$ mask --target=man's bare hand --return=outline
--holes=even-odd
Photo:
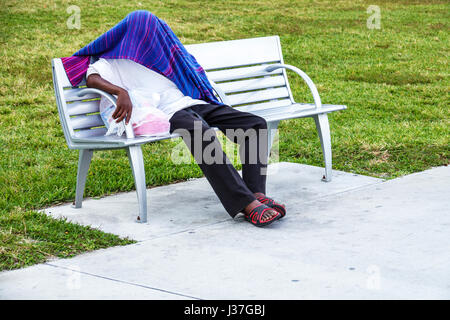
[[[128,124],[131,118],[132,110],[132,104],[128,92],[124,89],[111,83],[104,79],[98,74],[92,74],[88,76],[86,83],[88,87],[96,88],[117,96],[117,107],[114,112],[112,116],[116,121],[117,123],[126,118],[126,124]]]
[[[127,91],[125,90],[121,90],[118,94],[117,103],[116,101],[117,106],[113,114],[112,113],[112,118],[116,120],[117,123],[121,122],[124,119],[126,119],[125,123],[128,124],[131,118],[132,112],[132,104]]]

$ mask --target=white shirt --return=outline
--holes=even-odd
[[[89,66],[87,71],[86,78],[92,74],[98,74],[104,79],[115,85],[127,90],[138,90],[147,94],[149,98],[155,100],[155,93],[159,102],[156,107],[168,115],[170,119],[175,112],[190,106],[198,104],[206,104],[207,102],[186,96],[181,92],[174,82],[162,75],[140,64],[128,59],[107,59],[101,58]],[[103,97],[100,103],[100,113],[111,104]]]

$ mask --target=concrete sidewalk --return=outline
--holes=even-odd
[[[148,189],[149,224],[135,223],[137,208],[135,191],[98,199],[85,200],[82,209],[74,209],[67,205],[46,209],[47,213],[55,217],[65,216],[70,220],[93,226],[105,231],[138,240],[137,244],[100,250],[68,259],[55,260],[28,268],[0,273],[0,299],[7,299],[415,299],[450,299],[450,218],[449,213],[450,168],[440,167],[385,182],[380,179],[336,171],[331,183],[321,182],[322,168],[290,163],[271,164],[268,180],[268,193],[287,204],[288,216],[266,228],[255,228],[239,217],[234,220],[229,218],[204,178],[166,186]]]

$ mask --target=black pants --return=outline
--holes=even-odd
[[[253,193],[260,192],[265,193],[267,162],[267,124],[264,118],[249,113],[239,111],[229,106],[206,104],[200,104],[183,109],[175,113],[170,120],[170,132],[179,132],[219,199],[228,213],[233,217],[240,212],[250,203],[256,199]],[[233,166],[224,152],[212,128],[216,127],[220,130],[232,141],[239,144],[240,157],[242,164],[242,178]],[[208,151],[218,161],[212,161],[204,157],[204,151]]]

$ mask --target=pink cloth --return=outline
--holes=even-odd
[[[135,135],[146,136],[157,136],[163,133],[168,133],[170,129],[170,123],[166,120],[156,116],[152,114],[148,114],[145,119],[144,119],[138,124],[133,124],[133,130]]]

